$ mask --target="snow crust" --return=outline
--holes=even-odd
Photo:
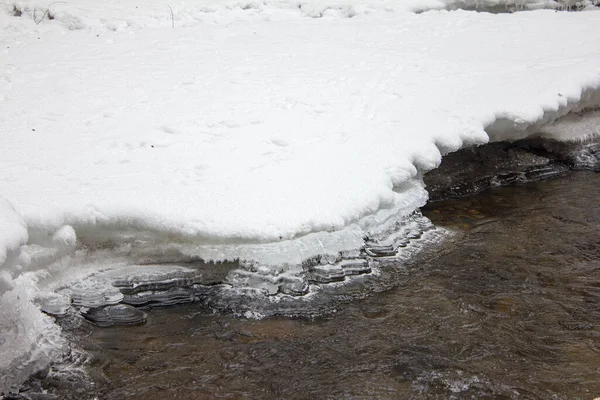
[[[507,15],[442,10],[416,14],[407,11],[453,8],[459,3],[441,0],[379,1],[181,1],[171,7],[152,1],[71,1],[63,3],[0,0],[0,127],[3,133],[0,162],[0,195],[0,229],[0,394],[60,353],[63,344],[58,327],[39,311],[38,303],[59,315],[75,299],[85,305],[118,301],[119,295],[108,286],[92,298],[80,280],[106,270],[121,278],[135,262],[171,262],[179,256],[215,260],[240,260],[247,268],[231,278],[253,285],[257,274],[272,282],[299,277],[303,260],[323,255],[323,270],[344,254],[351,256],[364,245],[365,237],[385,238],[428,198],[421,174],[438,166],[442,155],[466,146],[535,136],[578,141],[598,134],[600,98],[600,47],[598,43],[600,12],[560,13],[545,10]],[[524,1],[528,8],[557,6]],[[502,3],[489,1],[480,3],[489,7]]]
[[[115,230],[127,236],[158,236],[200,244],[270,243],[298,238],[313,232],[338,231],[380,211],[422,206],[425,196],[406,196],[402,189],[422,171],[437,167],[442,153],[489,140],[484,128],[500,119],[530,126],[545,117],[549,123],[581,100],[582,92],[599,86],[598,60],[600,51],[592,33],[597,31],[597,12],[574,14],[537,11],[512,15],[497,15],[462,12],[432,12],[420,15],[397,13],[326,21],[307,19],[297,22],[242,20],[226,25],[206,25],[192,29],[158,29],[101,34],[49,32],[39,39],[3,51],[3,126],[6,131],[0,177],[4,193],[15,204],[32,229],[52,233],[62,225],[71,225],[83,241],[92,234],[115,238]],[[550,39],[559,24],[565,38],[578,37],[577,47],[570,40]],[[510,128],[494,132],[494,141],[515,133]],[[319,32],[318,40],[308,40],[306,31]],[[519,137],[531,132],[516,132]]]
[[[595,0],[463,0],[264,0],[181,0],[172,3],[153,1],[131,0],[124,3],[118,0],[103,1],[101,5],[92,0],[82,0],[49,2],[38,0],[2,0],[0,3],[8,14],[16,15],[40,23],[50,18],[53,23],[59,23],[71,30],[91,29],[96,30],[132,30],[161,27],[191,27],[206,24],[226,24],[237,20],[251,18],[267,21],[274,21],[300,17],[317,18],[350,18],[378,13],[423,12],[429,10],[452,10],[456,9],[491,10],[495,12],[512,12],[520,10],[548,8],[553,9],[564,9],[570,6],[594,9]]]

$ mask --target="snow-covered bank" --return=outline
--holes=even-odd
[[[49,22],[74,30],[133,30],[149,28],[172,27],[182,28],[208,24],[227,24],[237,20],[252,18],[268,21],[286,20],[300,17],[315,18],[351,18],[379,13],[424,12],[430,10],[448,10],[463,9],[498,12],[513,12],[521,10],[549,9],[566,10],[592,10],[600,4],[598,0],[403,0],[364,0],[359,2],[350,0],[181,0],[175,3],[155,1],[131,0],[124,3],[117,0],[103,1],[101,5],[92,0],[80,0],[51,2],[39,0],[1,0],[0,5],[8,15],[32,21],[39,25]]]
[[[423,204],[426,196],[403,193],[418,171],[436,167],[442,153],[489,140],[484,128],[500,119],[527,126],[543,119],[549,122],[580,103],[582,91],[592,92],[600,84],[599,49],[593,33],[597,32],[598,12],[571,14],[540,11],[513,15],[496,15],[461,12],[438,12],[345,20],[305,20],[295,23],[245,21],[226,26],[206,26],[196,29],[165,29],[96,35],[52,33],[5,52],[3,59],[3,126],[6,131],[0,178],[4,193],[24,216],[31,228],[51,232],[64,224],[72,225],[80,238],[99,233],[114,239],[115,231],[130,235],[169,235],[168,240],[231,244],[275,242],[296,238],[312,232],[337,231],[377,212],[403,207],[411,210]],[[494,141],[514,133],[515,123],[493,131]],[[308,40],[306,31],[319,32],[319,40]],[[588,97],[586,106],[597,106],[597,96]],[[561,38],[552,37],[560,25]]]
[[[154,11],[135,12],[113,2],[100,10],[83,1],[66,4],[71,11],[35,12],[43,4],[3,2],[5,12],[0,14],[0,126],[3,132],[0,162],[0,191],[16,208],[0,202],[0,300],[2,337],[0,371],[16,370],[0,383],[0,391],[28,375],[15,367],[40,364],[22,361],[25,356],[40,361],[39,332],[57,330],[30,302],[37,296],[47,296],[93,273],[139,263],[185,259],[242,260],[247,268],[229,280],[277,293],[283,280],[302,280],[303,261],[321,255],[327,265],[337,263],[340,252],[352,258],[364,245],[366,237],[383,240],[401,226],[407,236],[420,232],[419,221],[405,218],[428,200],[420,174],[439,165],[442,154],[490,140],[518,139],[542,132],[549,137],[574,141],[599,132],[575,126],[567,114],[600,106],[599,12],[563,13],[540,11],[507,15],[439,11],[415,14],[381,8],[344,18],[336,9],[312,20],[286,3],[261,3],[253,7],[218,7],[213,20],[186,18],[175,9],[172,21],[167,7],[153,3]],[[259,279],[242,275],[251,270]],[[96,250],[91,256],[83,246]]]

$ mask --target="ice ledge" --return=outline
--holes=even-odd
[[[595,83],[584,88],[579,95],[575,94],[557,93],[557,100],[556,104],[542,109],[542,114],[531,121],[519,116],[499,114],[494,120],[485,127],[490,142],[503,141],[511,141],[535,137],[564,141],[581,141],[593,138],[600,135],[599,115],[600,105],[600,77]]]

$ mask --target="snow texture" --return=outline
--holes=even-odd
[[[515,124],[526,126],[555,119],[581,103],[582,90],[591,90],[598,85],[597,13],[562,13],[535,11],[506,16],[465,12],[434,12],[418,15],[401,13],[348,19],[287,21],[238,20],[227,25],[205,25],[192,29],[159,28],[133,32],[76,33],[52,32],[2,51],[3,126],[5,133],[0,177],[1,187],[32,228],[49,232],[70,224],[81,238],[103,233],[112,238],[115,231],[164,237],[204,244],[269,243],[297,238],[313,232],[337,231],[383,210],[422,206],[424,196],[407,196],[402,189],[422,171],[437,167],[442,153],[489,140],[484,128],[501,119],[512,123],[493,130],[493,140],[526,136],[531,132],[515,130]],[[318,32],[318,40],[308,40],[307,32]],[[563,40],[553,37],[559,24]],[[576,47],[570,38],[579,38]]]
[[[8,290],[13,289],[13,278],[19,275],[27,261],[26,257],[22,257],[21,249],[26,243],[28,239],[27,227],[23,219],[15,210],[12,204],[0,196],[0,297]]]
[[[130,265],[122,254],[172,251],[209,260],[240,260],[267,266],[267,274],[296,274],[305,258],[355,251],[363,245],[365,235],[377,235],[421,206],[428,200],[421,174],[438,166],[443,154],[486,142],[541,136],[562,140],[580,140],[598,134],[600,100],[600,12],[560,13],[548,10],[503,14],[443,10],[459,7],[461,2],[440,0],[378,1],[181,1],[171,7],[155,1],[82,1],[54,2],[0,0],[0,126],[2,133],[0,168],[0,267],[0,392],[22,380],[61,346],[57,330],[32,302],[43,296],[65,303],[51,293],[97,271]],[[94,262],[76,247],[81,244],[119,254]],[[467,5],[471,8],[511,7],[508,2],[482,1]],[[559,3],[523,1],[520,8],[558,7]],[[573,116],[585,111],[585,121]]]

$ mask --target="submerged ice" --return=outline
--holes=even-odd
[[[0,17],[0,83],[1,125],[4,132],[0,162],[0,315],[0,394],[61,353],[64,344],[58,328],[47,314],[59,317],[76,313],[99,325],[142,323],[149,308],[211,298],[215,309],[226,309],[231,296],[262,296],[274,301],[313,293],[317,288],[378,270],[378,259],[392,257],[400,260],[435,238],[431,224],[417,210],[429,199],[422,175],[440,164],[442,155],[484,143],[538,137],[556,140],[552,146],[597,137],[600,101],[600,48],[597,43],[598,12],[562,13],[539,11],[509,15],[437,11],[417,15],[404,10],[447,7],[422,2],[409,9],[399,5],[346,8],[304,3],[294,9],[266,2],[247,8],[212,4],[211,21],[177,13],[177,29],[164,28],[164,10],[157,7],[150,19],[133,13],[127,20],[109,13],[115,3],[100,10],[84,0],[39,21],[29,18],[34,2],[4,3]],[[569,163],[596,168],[598,148],[591,146],[569,153]],[[234,311],[256,315],[252,306],[244,305]],[[542,153],[533,166],[545,167]]]

